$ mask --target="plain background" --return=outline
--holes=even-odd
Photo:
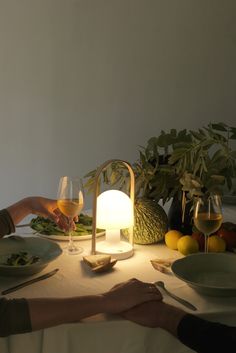
[[[0,171],[1,189],[0,206],[4,207],[25,196],[32,195],[56,196],[58,180],[61,175],[84,175],[109,158],[121,158],[133,163],[138,157],[139,145],[145,145],[149,138],[171,128],[196,128],[209,123],[222,121],[235,126],[236,90],[236,0],[230,0],[0,0]]]

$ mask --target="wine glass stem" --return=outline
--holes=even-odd
[[[74,245],[72,235],[72,220],[70,217],[68,220],[69,231],[68,229],[69,241],[68,248],[71,249],[73,249]]]
[[[206,234],[205,235],[205,248],[204,246],[205,253],[208,253],[208,240],[209,236]]]
[[[69,234],[69,246],[68,244],[69,249],[73,248],[72,232],[70,229]]]

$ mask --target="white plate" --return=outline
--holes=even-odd
[[[43,238],[52,240],[61,241],[68,241],[69,239],[70,238],[66,235],[48,235],[40,233],[35,233],[35,235],[37,235]],[[73,235],[73,240],[87,240],[92,238],[92,234],[86,234],[88,235],[74,236]],[[96,237],[100,237],[104,235],[105,235],[105,231],[101,231],[103,232],[98,232],[96,235]]]
[[[172,270],[175,275],[186,283],[195,290],[202,294],[213,296],[236,296],[236,255],[231,253],[196,253],[177,260],[172,265]]]
[[[49,235],[41,233],[34,233],[34,234],[43,238],[52,240],[61,241],[68,241],[69,239],[69,237],[65,235],[61,235],[55,234]],[[83,235],[73,236],[73,240],[77,241],[82,240],[87,240],[92,238],[92,234],[85,234],[87,235]],[[92,212],[92,210],[85,210],[83,213],[86,215],[91,216]],[[105,235],[105,231],[101,231],[96,234],[96,237],[100,237],[104,235]]]
[[[57,258],[62,252],[60,246],[56,243],[48,240],[35,237],[29,237],[11,236],[0,240],[0,276],[28,276],[39,272],[43,270],[49,263]],[[20,266],[11,266],[2,264],[7,257],[14,253],[18,253],[21,251],[25,251],[31,255],[39,256],[39,261],[35,263],[30,265]]]

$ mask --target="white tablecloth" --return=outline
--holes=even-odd
[[[150,260],[157,258],[176,258],[180,256],[177,251],[170,250],[163,244],[157,244],[149,246],[135,246],[135,255],[129,259],[117,262],[113,270],[102,274],[93,274],[90,270],[82,261],[82,256],[90,253],[91,241],[83,241],[79,243],[84,247],[84,251],[81,255],[71,256],[64,253],[42,272],[47,272],[55,268],[60,268],[59,272],[49,279],[34,284],[9,295],[8,298],[33,297],[60,297],[102,293],[117,283],[134,277],[149,282],[160,280],[164,281],[169,290],[191,302],[198,308],[198,314],[203,314],[210,319],[236,325],[236,297],[226,298],[204,296],[197,293],[183,282],[172,275],[167,275],[159,272],[152,267]],[[104,353],[173,353],[192,352],[168,333],[160,329],[152,329],[140,326],[117,317],[106,317],[99,315],[80,323],[63,325],[31,333],[11,336],[7,338],[0,338],[0,353],[7,353]],[[7,288],[23,280],[21,279],[0,277],[0,290]],[[164,295],[164,301],[181,307],[181,305]],[[65,246],[65,242],[60,242],[61,247]]]

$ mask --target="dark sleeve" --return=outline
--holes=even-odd
[[[0,298],[0,336],[3,337],[19,333],[24,333],[32,331],[30,316],[29,311],[28,303],[26,299],[14,299],[8,300],[4,298]]]
[[[220,353],[224,352],[231,353],[236,353],[236,327],[232,327],[222,324],[218,323],[210,322],[201,318],[188,314],[186,314],[180,322],[178,327],[177,334],[180,341],[185,345],[189,347],[195,351],[199,353],[211,353],[209,352]]]
[[[6,209],[4,209],[0,211],[0,236],[8,235],[9,234],[15,232],[15,226],[9,213]]]

